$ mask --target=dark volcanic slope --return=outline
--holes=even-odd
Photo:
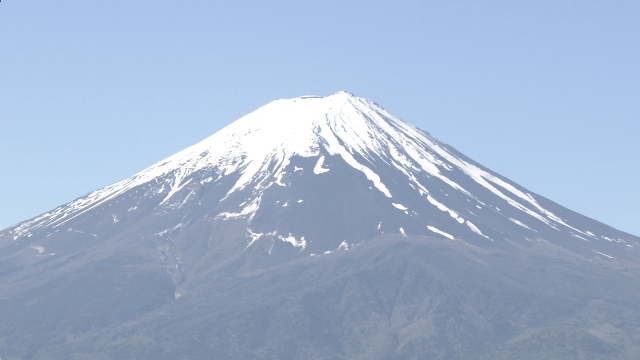
[[[640,239],[579,215],[525,189],[479,165],[433,137],[394,117],[375,103],[343,92],[327,97],[306,97],[275,101],[242,118],[211,137],[120,182],[94,192],[40,216],[0,232],[0,357],[24,359],[78,358],[195,359],[226,358],[264,359],[523,358],[590,358],[627,359],[640,358],[638,266]]]

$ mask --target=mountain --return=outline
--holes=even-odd
[[[571,211],[500,176],[427,133],[394,116],[375,103],[344,91],[325,97],[308,96],[276,100],[243,117],[208,138],[124,180],[88,194],[51,211],[0,232],[0,358],[5,359],[127,359],[401,359],[424,358],[443,359],[582,358],[631,359],[640,357],[640,272],[640,239]]]

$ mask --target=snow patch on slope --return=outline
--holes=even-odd
[[[467,220],[466,223],[469,228],[475,233],[483,237],[492,241],[494,241],[493,240],[483,234],[474,224]]]
[[[301,247],[301,251],[305,249],[307,245],[307,243],[303,235],[298,241],[292,234],[290,234],[286,237],[280,236],[277,237],[281,240],[289,243],[295,247]]]
[[[511,218],[509,218],[509,220],[518,225],[525,228],[530,230],[535,231],[525,224],[518,220]]]
[[[277,235],[277,231],[275,231],[267,233],[255,233],[249,228],[247,228],[247,232],[250,238],[251,239],[249,243],[245,248],[246,249],[262,237],[265,236],[275,236]]]
[[[44,247],[35,245],[30,245],[30,247],[36,250],[40,254],[42,254],[46,249]]]
[[[458,222],[458,223],[463,224],[465,221],[458,213],[448,208],[448,207],[434,199],[431,195],[428,195],[427,198],[430,203],[435,206],[440,210],[443,211],[448,212],[450,216]]]
[[[223,212],[217,215],[216,218],[233,219],[233,218],[244,217],[249,216],[249,219],[253,219],[257,210],[258,210],[260,205],[261,197],[258,197],[250,202],[250,203],[246,205],[238,212]]]
[[[427,228],[433,232],[434,232],[452,240],[454,240],[454,237],[451,235],[432,226],[427,226]]]
[[[314,174],[321,174],[330,171],[330,169],[322,168],[325,157],[324,156],[320,156],[313,170]]]
[[[404,211],[408,209],[408,208],[404,206],[401,204],[392,203],[393,206],[398,209]]]

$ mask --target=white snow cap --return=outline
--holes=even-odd
[[[109,187],[130,188],[170,173],[175,173],[175,180],[167,198],[175,193],[188,175],[201,169],[215,169],[226,175],[240,170],[242,175],[230,192],[244,188],[249,182],[257,180],[259,185],[267,186],[271,175],[277,176],[288,164],[291,157],[295,155],[306,157],[320,156],[316,173],[328,172],[322,166],[323,157],[320,148],[330,155],[339,155],[350,165],[363,172],[378,190],[391,198],[390,193],[377,174],[365,165],[358,162],[352,154],[357,153],[370,160],[381,155],[389,141],[383,138],[384,131],[393,131],[397,136],[402,128],[419,131],[406,123],[394,117],[372,101],[342,91],[326,97],[310,96],[276,100],[239,119],[206,139],[155,164],[126,180]],[[275,170],[266,170],[275,163]]]

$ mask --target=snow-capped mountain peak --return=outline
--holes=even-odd
[[[615,242],[630,248],[634,246],[599,223],[585,225],[585,220],[482,167],[425,132],[394,116],[373,101],[342,91],[326,97],[310,96],[276,100],[239,119],[206,139],[122,181],[96,191],[14,228],[12,232],[16,238],[32,233],[65,227],[94,210],[125,196],[134,197],[131,208],[154,199],[153,212],[175,210],[196,201],[201,208],[209,206],[210,219],[247,221],[247,247],[266,234],[307,251],[331,251],[344,241],[354,243],[375,235],[389,233],[439,236],[473,243],[517,238],[526,241],[560,238],[583,242],[576,247],[584,247],[584,242]],[[345,201],[351,202],[359,224],[341,224],[342,230],[305,229],[300,216],[324,217],[322,213],[346,206]],[[215,204],[203,204],[199,197],[214,186],[219,194]],[[277,207],[278,211],[299,211],[279,215],[278,220],[271,217]],[[275,227],[264,223],[266,218],[281,224]],[[361,188],[373,191],[362,195],[356,191]],[[307,200],[290,198],[295,193]],[[310,206],[325,206],[311,211]],[[319,246],[320,239],[329,243]],[[324,227],[337,224],[325,222]]]

